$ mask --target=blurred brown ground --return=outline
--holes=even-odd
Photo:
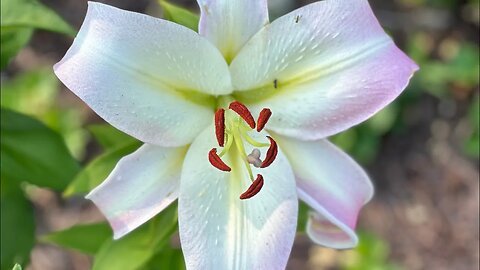
[[[359,227],[375,233],[389,244],[391,261],[405,269],[466,269],[479,269],[479,162],[465,157],[460,150],[459,141],[464,124],[461,120],[466,113],[469,98],[455,94],[453,100],[445,102],[423,93],[421,101],[407,111],[408,134],[388,135],[382,139],[381,150],[377,158],[367,169],[376,185],[376,196],[361,212]],[[434,38],[439,41],[451,35],[461,35],[478,44],[478,34],[475,27],[466,26],[459,22],[457,14],[440,13],[429,19],[427,10],[410,10],[406,8],[399,8],[397,2],[376,0],[371,3],[382,24],[392,30],[396,41],[401,48],[405,33],[419,27],[431,31]],[[77,223],[98,221],[103,219],[94,206],[81,198],[64,201],[50,191],[38,190],[33,198],[36,210],[38,234],[63,229]],[[63,36],[41,31],[37,31],[29,47],[18,56],[9,72],[27,70],[40,65],[49,65],[59,60],[72,42]],[[315,246],[304,236],[298,236],[287,269],[338,269],[339,262],[348,257],[348,251],[336,251]],[[26,269],[89,269],[92,259],[82,254],[39,243],[32,253],[32,264]],[[77,28],[81,25],[86,9],[86,0],[46,0],[41,1],[54,9]],[[160,16],[160,11],[153,0],[111,0],[102,2],[126,9]],[[100,120],[71,93],[64,89],[61,96],[65,107],[71,104],[82,107],[92,121]],[[173,1],[186,6],[194,6],[191,1]],[[89,149],[89,155],[95,154],[95,149]],[[296,6],[302,6],[307,1],[300,1]],[[468,90],[478,93],[478,88]]]

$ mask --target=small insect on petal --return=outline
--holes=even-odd
[[[263,186],[264,182],[263,176],[259,174],[257,174],[257,178],[256,179],[245,192],[240,195],[240,198],[241,200],[248,199],[254,196],[259,193],[259,192]]]
[[[257,122],[257,128],[256,128],[259,133],[262,129],[263,129],[265,125],[268,121],[272,114],[271,110],[267,108],[264,108],[260,113]]]
[[[272,137],[268,136],[267,137],[270,141],[270,146],[267,152],[265,159],[262,163],[260,167],[263,168],[267,167],[271,164],[272,164],[275,159],[278,152],[278,149],[277,144],[273,139]]]
[[[253,117],[247,107],[243,104],[237,101],[232,101],[234,102],[230,103],[229,108],[230,109],[234,111],[245,120],[245,121],[252,129],[255,128],[255,121]]]
[[[230,172],[231,170],[231,168],[221,160],[221,158],[217,155],[216,150],[216,148],[214,148],[210,150],[208,158],[209,158],[209,162],[216,168],[222,171]]]
[[[295,17],[295,23],[298,23],[301,17],[302,16],[298,15]]]
[[[222,108],[221,108],[217,110],[215,114],[215,130],[216,136],[219,146],[223,147],[224,146],[225,138],[225,110]]]

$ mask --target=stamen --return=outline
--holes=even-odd
[[[265,159],[262,163],[260,167],[263,168],[268,167],[275,159],[278,152],[278,148],[276,143],[273,139],[272,137],[268,136],[267,137],[270,141],[270,146],[267,152]]]
[[[261,174],[257,174],[257,178],[256,179],[245,192],[240,195],[240,198],[241,200],[248,199],[254,196],[259,193],[259,192],[263,186],[264,182],[263,176]]]
[[[216,148],[214,148],[210,150],[208,158],[209,158],[209,162],[216,168],[222,171],[230,172],[231,170],[231,168],[221,160],[221,158],[217,155],[216,150]]]
[[[245,121],[252,129],[255,128],[255,121],[253,117],[247,107],[243,104],[237,101],[232,101],[234,102],[230,103],[229,108],[230,109],[234,111],[245,120]]]
[[[265,125],[268,121],[272,114],[271,110],[267,108],[264,108],[260,113],[257,122],[257,128],[256,128],[259,133],[262,129],[263,129]]]
[[[228,133],[225,133],[225,139],[226,143],[222,150],[218,155],[220,157],[221,157],[226,154],[229,150],[231,146],[234,139],[232,135],[231,137]]]
[[[265,147],[271,145],[267,143],[262,143],[258,142],[252,138],[248,135],[247,130],[243,129],[240,130],[240,131],[244,139],[251,145],[257,147]]]
[[[235,144],[241,156],[243,161],[249,174],[249,176],[252,182],[254,181],[253,178],[253,173],[248,162],[247,157],[243,143],[244,142],[240,139],[235,139],[234,138]],[[240,134],[237,129],[233,131],[235,138],[241,138]]]
[[[219,146],[223,147],[224,146],[225,138],[225,110],[222,108],[221,108],[217,110],[215,114],[215,130],[216,136]]]

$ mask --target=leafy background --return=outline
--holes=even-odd
[[[390,1],[370,0],[372,6],[380,21],[401,48],[419,63],[421,69],[402,96],[372,119],[331,139],[365,166],[375,182],[377,194],[362,212],[359,221],[360,245],[355,250],[337,251],[313,245],[302,232],[308,208],[302,204],[298,235],[287,269],[478,269],[479,221],[479,4],[479,0],[400,0]],[[139,142],[106,124],[60,83],[52,73],[52,65],[61,58],[71,43],[86,11],[86,0],[1,0],[1,138],[0,142],[1,204],[1,270],[10,269],[17,263],[27,269],[185,269],[178,239],[176,205],[172,205],[163,213],[119,241],[112,241],[112,233],[99,211],[82,196],[101,182],[120,158],[138,148]],[[106,0],[102,2],[122,8],[165,18],[196,30],[197,10],[194,1]],[[271,19],[310,2],[290,0],[269,0]]]

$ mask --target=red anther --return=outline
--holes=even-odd
[[[217,110],[215,114],[215,130],[216,136],[219,146],[223,147],[224,146],[225,136],[225,110],[222,108],[221,108]]]
[[[259,133],[262,130],[272,114],[271,110],[267,108],[264,108],[260,113],[257,122],[257,128],[256,128]]]
[[[248,199],[254,196],[259,193],[259,192],[263,186],[264,182],[263,176],[259,174],[257,174],[257,178],[256,179],[245,192],[240,195],[240,198],[241,200]]]
[[[264,168],[270,166],[268,165],[272,164],[275,159],[277,155],[278,151],[277,143],[274,141],[272,137],[268,136],[267,137],[270,141],[270,145],[265,158],[260,167],[260,168]]]
[[[221,158],[217,155],[216,150],[216,148],[214,148],[210,150],[208,158],[209,158],[209,162],[216,168],[222,171],[230,172],[231,170],[231,168],[221,160]]]
[[[232,101],[234,102],[230,103],[229,108],[230,109],[234,111],[244,119],[245,121],[252,129],[255,128],[255,121],[253,117],[247,107],[243,104],[237,101]]]

